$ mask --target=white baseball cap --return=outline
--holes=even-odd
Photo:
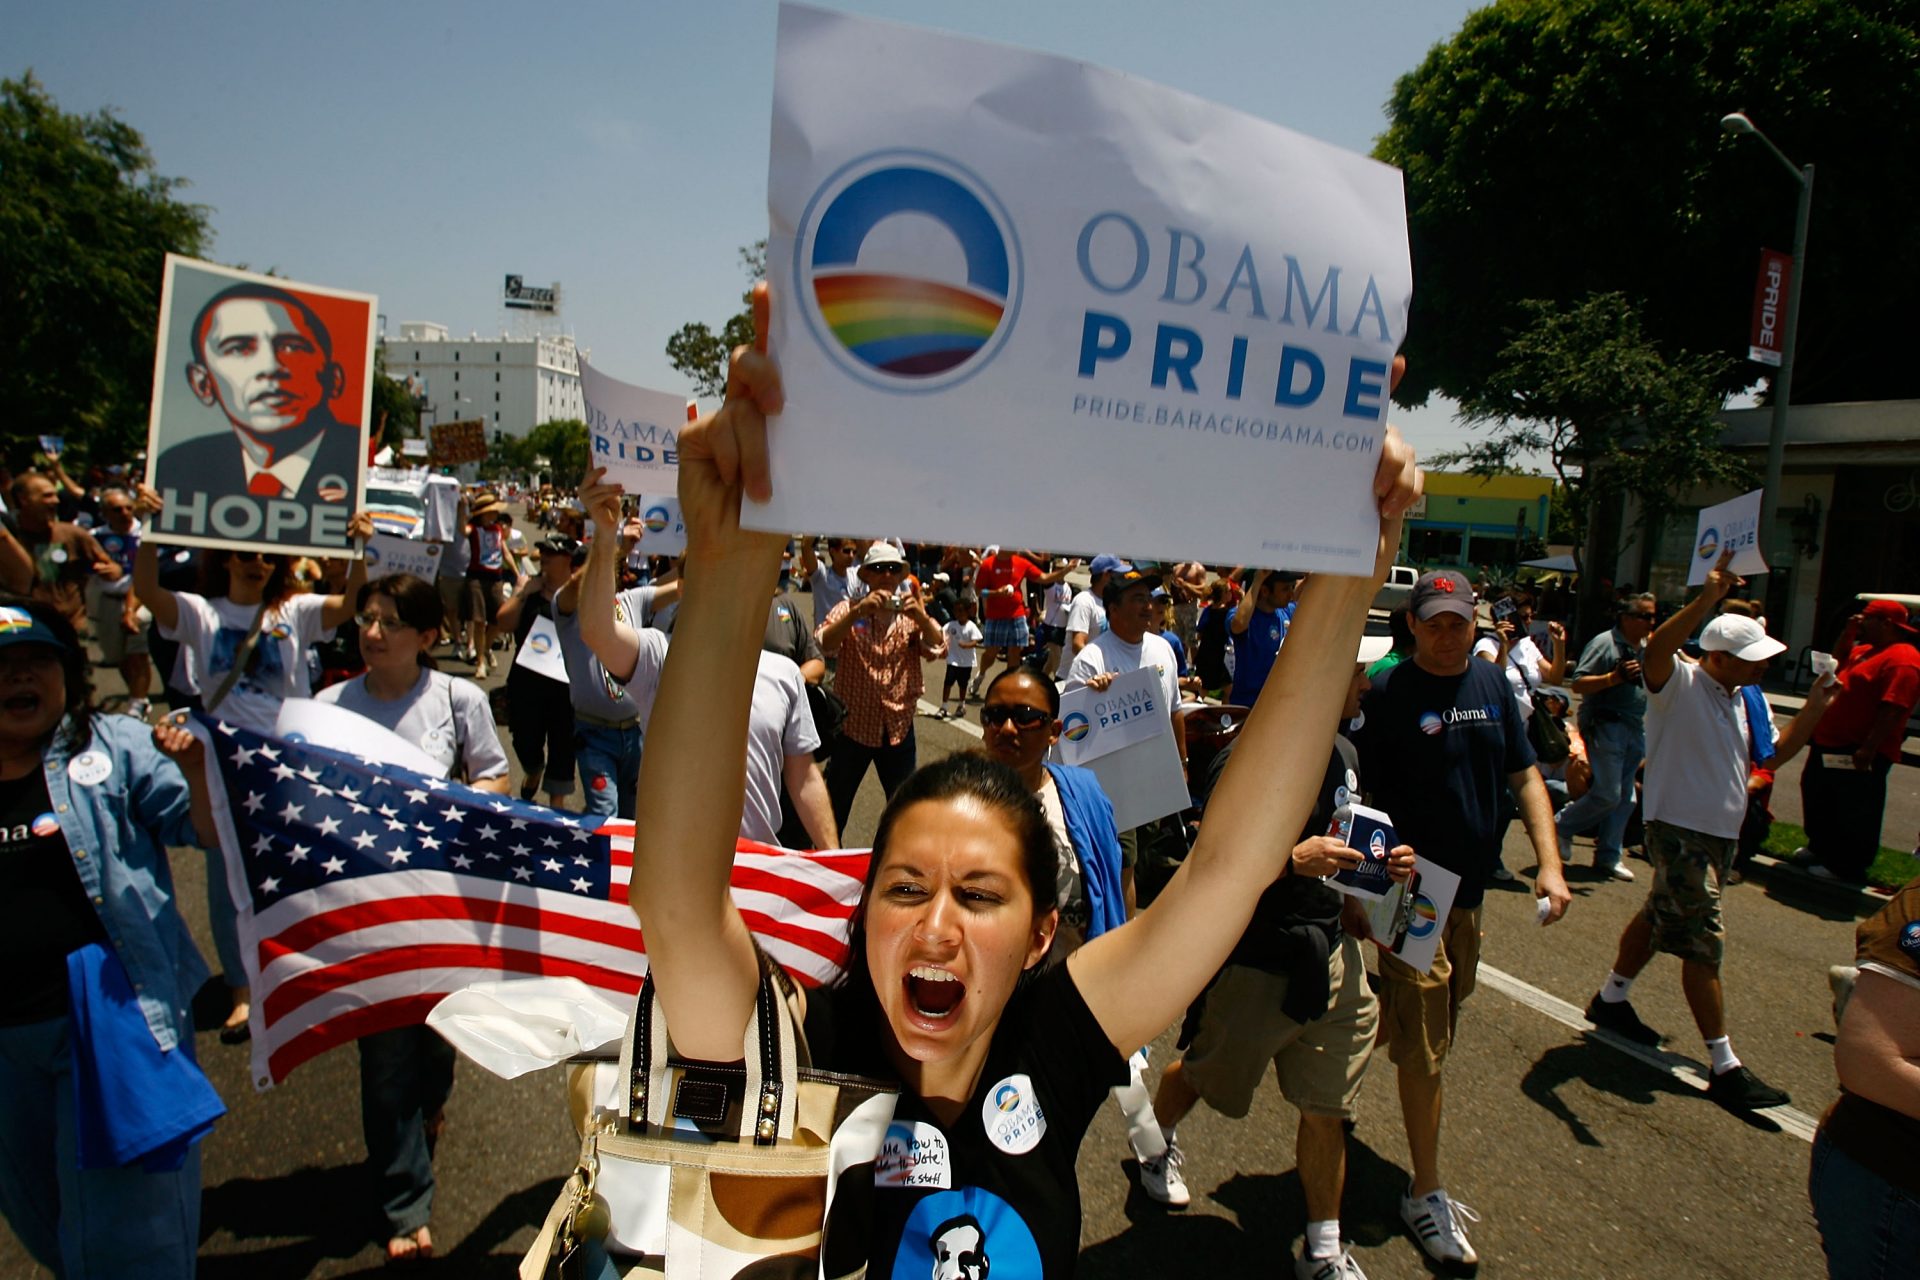
[[[883,540],[877,540],[870,545],[865,554],[862,563],[863,567],[885,564],[904,564],[905,556],[900,548]]]
[[[1708,652],[1726,652],[1743,661],[1766,661],[1784,652],[1788,645],[1767,635],[1763,627],[1754,619],[1732,614],[1716,617],[1702,632],[1700,642],[1702,650]]]
[[[1356,661],[1360,664],[1371,665],[1391,652],[1393,642],[1391,636],[1371,636],[1363,635],[1360,641]]]

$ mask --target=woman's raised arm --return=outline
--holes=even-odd
[[[650,720],[637,793],[634,858],[630,900],[644,927],[649,960],[677,1050],[687,1057],[726,1061],[738,1057],[759,980],[751,935],[730,897],[730,877],[745,790],[744,749],[759,652],[785,537],[740,529],[741,495],[763,500],[771,495],[766,446],[766,417],[782,404],[778,373],[766,356],[767,288],[755,290],[756,343],[734,351],[722,409],[688,426],[680,437],[679,495],[687,531],[683,597]]]
[[[1422,481],[1411,449],[1389,428],[1374,486],[1382,517],[1376,564],[1370,578],[1312,574],[1271,674],[1213,793],[1194,850],[1150,908],[1132,922],[1089,943],[1067,960],[1076,984],[1116,1050],[1130,1053],[1172,1024],[1217,971],[1243,932],[1261,893],[1283,872],[1323,780],[1370,601],[1398,551],[1403,513],[1419,494]]]

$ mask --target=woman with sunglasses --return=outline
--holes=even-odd
[[[271,732],[283,701],[312,692],[307,652],[327,632],[351,619],[353,594],[365,580],[365,560],[353,559],[341,594],[302,594],[289,557],[272,553],[207,548],[201,555],[201,592],[171,591],[162,585],[158,546],[146,539],[135,554],[134,594],[150,611],[162,637],[180,645],[206,711],[217,718],[261,732]],[[248,1039],[249,990],[245,983],[236,919],[219,853],[209,844],[208,908],[212,934],[233,1005],[220,1034],[224,1043],[239,1044]],[[164,502],[152,485],[138,484],[139,505],[145,511],[160,512]],[[348,524],[349,535],[363,540],[374,532],[370,515],[362,511]]]
[[[316,700],[343,707],[380,724],[418,746],[441,765],[448,777],[466,779],[473,788],[503,795],[509,793],[508,760],[498,738],[487,696],[474,682],[438,672],[430,652],[440,642],[441,600],[436,587],[410,574],[392,574],[364,585],[359,594],[359,642],[366,673],[322,691]],[[434,1244],[428,1227],[435,1183],[431,1162],[453,1083],[454,1051],[444,1039],[422,1024],[373,1033],[358,1040],[364,1140],[388,1232],[387,1255],[391,1262],[415,1262],[431,1256]]]
[[[1014,667],[990,681],[980,715],[986,754],[1013,769],[1040,803],[1054,837],[1056,859],[1055,902],[1061,915],[1048,963],[1061,962],[1084,942],[1126,922],[1126,908],[1121,889],[1121,852],[1111,804],[1093,771],[1046,760],[1061,734],[1059,687],[1027,667]]]
[[[864,1259],[870,1275],[932,1274],[936,1226],[970,1216],[982,1249],[1012,1274],[1071,1275],[1082,1228],[1074,1159],[1087,1126],[1109,1088],[1127,1079],[1125,1055],[1166,1029],[1219,969],[1265,887],[1287,871],[1294,842],[1314,803],[1371,598],[1400,541],[1400,517],[1421,488],[1410,449],[1390,430],[1373,485],[1383,515],[1374,575],[1315,575],[1264,696],[1215,792],[1215,810],[1188,859],[1149,909],[1038,974],[1056,933],[1054,840],[1039,803],[1014,769],[966,752],[919,770],[896,791],[881,820],[853,931],[850,968],[841,986],[808,992],[804,1031],[814,1065],[830,1070],[890,1073],[903,1087],[893,1118],[944,1154],[942,1186],[875,1185],[869,1195],[835,1198],[838,1221],[826,1233],[826,1274],[843,1274]],[[674,1046],[686,1059],[737,1061],[760,981],[761,961],[729,890],[741,788],[740,753],[781,537],[740,528],[740,500],[770,496],[765,416],[782,406],[779,374],[761,349],[735,352],[724,406],[681,434],[679,493],[689,533],[686,594],[654,707],[640,780],[631,891]],[[767,292],[755,288],[757,331],[766,333]]]

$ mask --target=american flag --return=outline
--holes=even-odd
[[[624,1005],[638,992],[647,965],[641,929],[628,904],[633,824],[556,811],[305,741],[265,735],[203,715],[196,726],[217,766],[208,775],[252,993],[252,1064],[256,1087],[265,1089],[320,1052],[372,1032],[421,1022],[441,997],[475,982],[534,975],[575,977]],[[867,869],[867,850],[799,853],[742,840],[732,872],[733,896],[760,945],[806,986],[831,981],[846,963],[848,926]]]

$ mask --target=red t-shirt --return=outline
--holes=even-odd
[[[1009,586],[1018,587],[1026,578],[1042,576],[1044,571],[1023,556],[1003,552],[982,560],[976,574],[976,585],[982,600],[984,615],[989,620],[1017,619],[1026,615],[1024,591],[1017,590],[1009,594],[999,590]]]
[[[1865,739],[1882,704],[1893,703],[1902,709],[1903,718],[1910,715],[1920,696],[1920,654],[1909,644],[1894,643],[1877,650],[1857,644],[1837,674],[1841,687],[1813,733],[1814,744],[1825,748],[1856,747]],[[1895,732],[1882,745],[1879,753],[1895,762],[1899,761],[1905,732]]]

